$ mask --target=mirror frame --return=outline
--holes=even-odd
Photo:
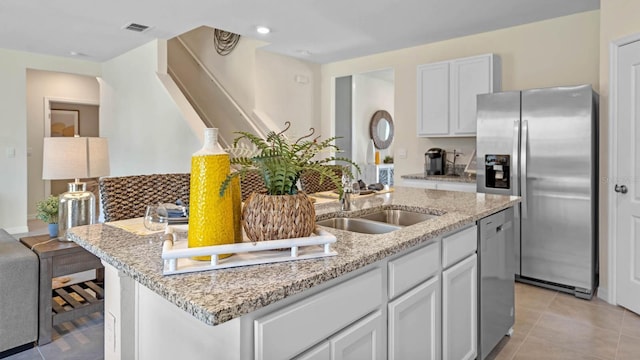
[[[388,111],[382,110],[377,110],[373,115],[371,119],[369,128],[370,132],[370,136],[373,141],[376,148],[381,150],[386,149],[391,145],[394,135],[394,126],[393,121],[391,116]],[[378,135],[378,131],[377,129],[378,125],[383,119],[388,121],[389,127],[389,135],[387,139],[381,139]]]

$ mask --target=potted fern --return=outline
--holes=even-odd
[[[329,164],[335,162],[353,165],[359,172],[359,167],[349,159],[332,155],[332,151],[337,153],[341,150],[333,143],[336,137],[332,137],[322,141],[317,137],[313,138],[315,131],[312,127],[310,133],[297,139],[291,140],[285,135],[291,124],[286,121],[284,130],[278,133],[271,131],[265,139],[247,132],[236,132],[240,135],[234,140],[232,148],[227,149],[231,156],[231,165],[238,170],[231,173],[221,185],[220,192],[221,197],[234,178],[244,176],[250,171],[259,171],[267,190],[265,194],[255,192],[246,199],[242,212],[242,224],[248,238],[253,241],[293,238],[309,236],[315,228],[315,210],[312,200],[303,192],[298,190],[297,183],[303,171],[314,171],[320,174],[320,181],[331,181],[341,194],[342,190],[342,177],[354,178],[350,166],[344,166],[342,175],[338,175]],[[321,153],[326,153],[326,157],[321,157]]]
[[[58,218],[59,200],[57,196],[50,195],[47,199],[43,200],[37,202],[36,206],[37,210],[36,218],[39,219],[48,224],[48,229],[50,237],[53,238],[58,235]]]

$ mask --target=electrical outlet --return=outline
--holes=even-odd
[[[402,159],[406,159],[407,157],[407,150],[403,148],[401,148],[396,150],[397,154],[397,157]]]
[[[9,158],[14,158],[16,154],[15,148],[13,147],[7,147],[6,150],[6,157]]]

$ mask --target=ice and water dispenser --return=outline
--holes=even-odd
[[[510,189],[510,155],[503,155],[487,154],[485,157],[486,188]]]

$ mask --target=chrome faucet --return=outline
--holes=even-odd
[[[351,209],[351,197],[352,189],[349,187],[343,187],[343,189],[342,193],[340,197],[341,210],[344,211],[350,211]]]
[[[340,202],[342,211],[351,211],[351,194],[353,190],[350,177],[347,173],[343,171],[341,182],[342,184],[342,191],[340,195]]]

